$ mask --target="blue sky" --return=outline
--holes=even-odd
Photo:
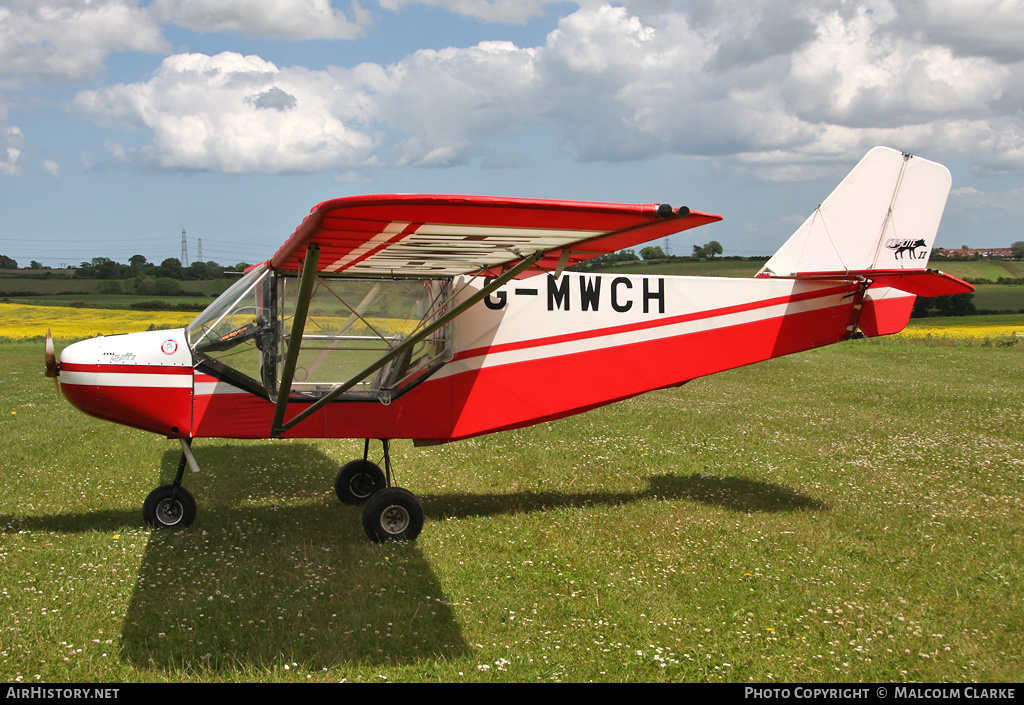
[[[722,214],[724,222],[674,237],[670,248],[679,255],[714,238],[731,254],[771,254],[870,147],[881,143],[942,162],[953,171],[953,188],[939,235],[939,246],[1003,247],[1024,238],[1024,2],[1009,0],[906,0],[899,2],[724,0],[605,2],[552,2],[533,0],[2,0],[0,12],[0,255],[57,266],[102,256],[124,262],[136,253],[156,262],[180,256],[182,228],[188,235],[190,256],[227,264],[265,260],[320,200],[359,193],[400,192],[465,193],[628,202],[664,202]]]

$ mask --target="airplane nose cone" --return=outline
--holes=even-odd
[[[96,417],[172,437],[188,437],[191,428],[192,394],[192,360],[183,329],[165,331],[153,331],[97,338],[75,343],[63,349],[60,359],[60,383],[65,397],[78,409]]]

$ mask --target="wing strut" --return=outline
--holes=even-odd
[[[308,246],[299,285],[291,335],[281,376],[272,429],[272,437],[279,437],[286,428],[283,423],[299,353],[312,292],[316,278],[320,249],[316,244]]]
[[[361,380],[378,370],[463,313],[496,290],[541,260],[545,254],[545,250],[538,250],[509,269],[446,314],[405,340],[347,382],[340,384],[287,422],[283,421],[290,394],[290,390],[313,283],[306,283],[307,273],[315,280],[316,260],[309,267],[311,257],[307,256],[300,283],[292,334],[282,375],[271,437],[277,438],[354,386]],[[310,251],[316,246],[310,245]]]

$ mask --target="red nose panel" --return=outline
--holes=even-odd
[[[191,369],[179,367],[158,367],[108,365],[63,363],[61,373],[63,394],[77,409],[96,417],[172,437],[188,437],[191,425]],[[166,381],[166,386],[154,385],[154,379]],[[64,381],[74,377],[76,384]],[[87,378],[93,378],[95,383],[87,383]],[[179,386],[187,381],[190,386]]]

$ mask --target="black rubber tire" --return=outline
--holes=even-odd
[[[413,493],[403,488],[392,487],[381,490],[374,494],[366,504],[363,514],[363,523],[364,529],[371,540],[378,543],[389,541],[412,541],[420,534],[424,523],[424,514],[421,502]]]
[[[379,466],[372,462],[359,459],[348,463],[341,468],[336,476],[335,489],[338,497],[344,504],[359,505],[365,504],[373,494],[385,488],[387,484],[385,474]]]
[[[197,505],[195,500],[188,490],[183,487],[176,488],[172,485],[165,485],[157,488],[148,495],[143,506],[143,516],[147,525],[154,528],[182,529],[192,525],[197,515]]]

